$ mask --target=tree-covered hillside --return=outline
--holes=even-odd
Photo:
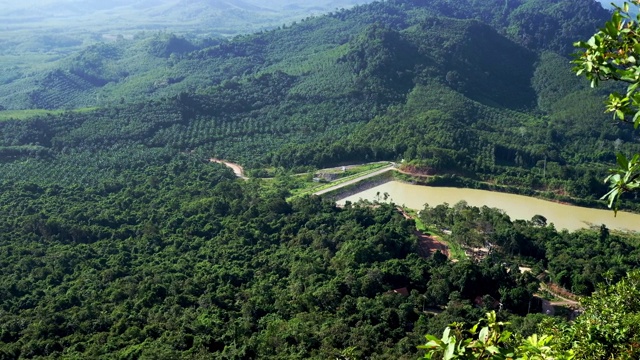
[[[586,1],[576,12],[574,3],[558,1],[511,1],[498,7],[498,2],[394,1],[374,3],[313,18],[280,29],[224,40],[194,41],[172,34],[157,34],[91,46],[59,62],[54,69],[8,78],[0,88],[0,104],[5,108],[72,108],[94,106],[99,108],[13,121],[8,114],[2,123],[4,139],[1,145],[5,180],[51,173],[59,181],[62,174],[54,170],[77,156],[87,159],[99,157],[107,164],[99,171],[86,171],[87,161],[79,161],[80,174],[68,177],[80,181],[110,172],[110,154],[158,152],[167,153],[196,150],[240,161],[247,166],[324,166],[357,161],[404,159],[427,172],[454,172],[481,179],[498,179],[501,183],[556,192],[584,198],[603,190],[594,180],[613,159],[613,148],[631,150],[637,148],[635,139],[619,125],[600,125],[607,120],[598,109],[602,94],[586,88],[571,75],[567,44],[592,32],[607,14],[596,2]],[[25,164],[19,162],[35,155],[36,159]]]
[[[107,104],[125,100],[161,97],[211,86],[233,78],[269,71],[275,66],[287,72],[317,72],[317,65],[337,66],[335,56],[344,43],[357,38],[365,27],[377,24],[395,31],[410,31],[413,26],[428,27],[431,18],[475,19],[491,26],[499,33],[521,45],[534,50],[551,50],[567,55],[571,50],[571,42],[593,31],[607,13],[594,2],[585,0],[581,7],[569,2],[513,1],[501,6],[501,12],[494,11],[499,2],[471,2],[463,4],[441,0],[424,2],[395,0],[357,7],[353,10],[342,10],[328,16],[309,18],[287,29],[237,37],[233,40],[193,39],[167,34],[136,35],[133,39],[97,44],[50,65],[41,68],[10,66],[1,71],[0,105],[10,109],[76,107]],[[450,42],[459,42],[465,30],[459,28],[441,32],[444,42],[429,42],[442,37],[437,34],[424,34],[427,44],[413,43],[415,47],[437,46],[428,50],[437,54],[450,54]],[[210,74],[205,78],[195,75],[193,69]],[[512,57],[500,51],[500,58]],[[304,63],[316,67],[305,70]],[[436,30],[442,25],[430,23]],[[464,63],[452,64],[458,68]]]
[[[415,223],[402,217],[393,205],[336,207],[333,203],[313,196],[286,203],[284,191],[261,192],[259,182],[238,183],[224,166],[193,162],[194,155],[182,155],[168,164],[121,171],[120,178],[93,186],[39,186],[25,183],[3,184],[0,193],[0,334],[0,353],[3,358],[181,358],[334,358],[340,356],[414,358],[423,331],[439,331],[450,321],[481,314],[470,304],[477,296],[512,294],[504,308],[521,314],[538,282],[535,278],[506,270],[496,258],[477,264],[448,262],[442,254],[426,260],[416,255]],[[450,308],[437,317],[427,316],[420,309],[450,303]],[[393,289],[408,289],[404,295],[393,293]]]
[[[580,294],[590,294],[595,284],[620,279],[628,269],[637,265],[637,238],[612,234],[605,229],[568,234],[540,221],[512,221],[501,210],[460,205],[427,208],[420,214],[423,222],[452,228],[454,236],[472,242],[494,241],[496,250],[485,260],[450,262],[440,252],[428,258],[419,257],[414,220],[405,219],[393,204],[349,204],[342,208],[318,197],[305,197],[286,202],[287,192],[276,188],[266,191],[259,180],[239,181],[223,165],[203,164],[195,154],[182,154],[165,164],[123,169],[115,180],[106,179],[95,186],[38,185],[24,182],[2,184],[0,195],[0,353],[3,358],[147,358],[188,359],[221,358],[347,358],[416,359],[424,332],[438,333],[453,321],[471,321],[500,302],[500,319],[512,319],[516,333],[529,336],[541,318],[539,300],[532,298],[547,267],[552,279]],[[537,262],[532,272],[519,272],[518,263],[527,259]]]
[[[601,228],[570,233],[546,224],[543,216],[514,222],[499,209],[469,207],[465,204],[426,206],[414,221],[392,204],[348,204],[342,207],[316,196],[291,197],[292,170],[377,160],[405,160],[402,168],[426,175],[447,175],[435,180],[458,184],[511,185],[523,192],[543,191],[581,201],[605,192],[599,178],[614,157],[613,150],[640,151],[636,138],[625,127],[601,115],[603,94],[616,88],[589,89],[571,74],[568,45],[594,32],[608,14],[594,1],[509,0],[505,1],[391,0],[334,12],[275,29],[229,39],[200,39],[163,32],[93,44],[54,63],[30,70],[10,65],[0,70],[0,353],[0,358],[197,359],[223,358],[412,359],[422,355],[423,333],[439,333],[451,322],[470,321],[495,308],[518,336],[530,336],[541,321],[540,281],[586,296],[603,283],[614,283],[638,265],[638,237]],[[446,232],[455,243],[493,249],[483,260],[450,261],[441,252],[426,256],[419,242],[429,231]],[[274,178],[239,180],[225,167],[208,161],[214,157],[236,160],[257,173],[274,174]]]

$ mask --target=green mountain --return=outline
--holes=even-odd
[[[568,57],[571,41],[589,36],[608,14],[597,3],[586,0],[577,12],[569,2],[532,0],[503,2],[395,1],[369,4],[306,20],[288,27],[225,40],[196,40],[164,33],[93,45],[58,62],[52,69],[9,78],[0,87],[0,104],[7,109],[36,108],[53,109],[99,107],[94,111],[76,111],[48,118],[3,122],[8,163],[4,166],[17,166],[14,159],[33,155],[33,145],[52,158],[46,160],[54,174],[67,149],[110,157],[112,147],[128,152],[201,150],[213,155],[239,160],[247,166],[324,166],[368,160],[405,159],[428,171],[453,171],[480,179],[497,178],[503,183],[563,192],[583,198],[602,190],[594,180],[613,159],[613,147],[632,150],[638,147],[631,134],[619,125],[599,126],[606,118],[600,111],[601,95],[584,87],[571,73]],[[79,170],[78,179],[100,178],[100,172]],[[13,170],[4,177],[14,178]]]
[[[572,41],[588,37],[608,15],[595,1],[508,0],[391,0],[342,10],[275,29],[226,39],[159,32],[90,43],[74,52],[75,39],[50,35],[67,47],[55,62],[38,63],[52,54],[21,56],[14,44],[2,48],[13,60],[0,70],[0,345],[0,358],[195,359],[303,359],[415,359],[426,333],[440,333],[449,323],[473,320],[497,306],[499,320],[511,322],[509,330],[526,338],[543,320],[536,294],[541,278],[586,296],[603,283],[614,283],[639,264],[638,236],[607,230],[558,231],[540,215],[529,221],[510,219],[502,210],[456,204],[425,207],[416,220],[405,218],[393,204],[349,204],[342,208],[315,195],[287,200],[303,176],[289,176],[297,170],[356,162],[404,159],[405,169],[438,175],[436,184],[481,186],[506,185],[520,193],[540,191],[598,205],[594,197],[603,192],[600,179],[615,150],[639,151],[633,132],[602,114],[602,96],[616,87],[591,90],[572,74],[569,62]],[[492,253],[483,260],[450,261],[441,253],[425,257],[420,231],[436,232],[452,229],[446,239],[471,246],[491,245]],[[204,12],[211,4],[260,12],[264,5],[246,1],[181,2],[185,14]],[[208,161],[212,156],[239,161],[254,175],[275,174],[272,179],[239,181],[228,168]],[[625,346],[615,321],[598,328],[580,322],[603,340],[612,333]],[[114,2],[103,10],[157,4],[152,2]],[[636,330],[638,321],[622,316],[625,329]],[[546,329],[569,329],[561,318]],[[98,2],[77,2],[79,13]],[[566,346],[581,340],[570,334]],[[531,266],[531,272],[519,272],[522,264]]]
[[[446,1],[421,2],[417,1],[381,3],[349,12],[344,11],[325,17],[309,19],[291,29],[252,35],[232,40],[195,40],[169,34],[139,35],[137,39],[98,44],[87,48],[39,71],[30,68],[11,67],[2,72],[0,90],[0,104],[7,109],[80,107],[109,104],[122,98],[130,100],[161,97],[211,86],[233,78],[268,71],[276,67],[292,74],[299,70],[293,62],[301,63],[316,62],[327,56],[324,60],[337,62],[328,52],[338,52],[349,39],[357,37],[364,27],[375,23],[408,36],[412,33],[427,37],[409,39],[413,47],[422,49],[423,54],[430,52],[440,61],[458,51],[467,51],[464,57],[473,57],[473,49],[461,50],[466,46],[472,46],[482,37],[488,39],[495,35],[478,34],[466,45],[461,37],[467,29],[460,24],[450,30],[451,34],[437,34],[437,24],[429,31],[429,18],[474,19],[489,25],[499,34],[533,51],[550,50],[567,56],[574,40],[590,33],[606,14],[596,3],[587,1],[576,13],[568,4],[529,0],[507,2],[499,14],[494,11],[497,5],[489,2],[472,2],[453,5]],[[224,2],[213,4],[202,2],[189,2],[164,11],[173,14],[184,12],[184,17],[191,18],[193,13],[201,13],[227,7],[235,9],[241,5]],[[471,72],[476,61],[485,61],[483,57],[474,57],[470,68],[464,62],[449,65]],[[61,98],[53,97],[46,92],[69,94]],[[404,57],[403,49],[395,49],[397,57]],[[431,42],[431,36],[439,39],[444,43]],[[211,74],[203,80],[199,73]],[[452,77],[469,75],[451,73]],[[476,86],[461,79],[468,86]]]
[[[113,45],[127,59],[121,59],[126,64],[113,64],[105,65],[124,75],[118,78],[110,77],[100,80],[98,85],[104,85],[104,81],[121,81],[133,71],[141,73],[140,66],[129,68],[127,64],[145,63],[144,71],[158,66],[169,67],[167,63],[159,63],[153,59],[140,56],[137,45],[125,46],[122,42],[131,41],[135,38],[145,38],[153,42],[153,35],[159,32],[166,32],[184,37],[202,47],[217,43],[217,40],[277,27],[340,8],[348,8],[367,1],[361,0],[314,1],[312,5],[307,1],[289,0],[264,2],[253,0],[214,1],[152,0],[122,1],[108,1],[45,0],[41,1],[0,1],[0,22],[4,25],[0,36],[0,85],[1,105],[8,108],[61,107],[76,107],[88,103],[104,104],[102,95],[97,93],[93,77],[88,84],[82,77],[78,78],[72,70],[80,65],[89,67],[100,66],[93,60],[74,60],[78,53],[93,45]],[[69,96],[76,100],[72,102],[67,99],[50,99],[49,91],[55,92],[69,90]],[[99,50],[89,48],[85,57],[102,56]],[[151,85],[156,81],[162,84],[162,72],[155,75]],[[90,72],[101,71],[93,68]]]

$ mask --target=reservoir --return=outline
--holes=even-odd
[[[518,219],[529,220],[535,215],[541,215],[547,218],[547,224],[553,223],[557,229],[566,229],[572,231],[592,225],[599,226],[603,223],[610,229],[633,231],[640,231],[640,215],[619,211],[615,218],[613,211],[587,208],[562,204],[520,195],[474,189],[443,187],[435,187],[414,185],[396,181],[391,181],[386,183],[336,201],[339,204],[343,204],[347,201],[355,202],[361,199],[383,201],[383,193],[390,195],[387,200],[409,208],[419,210],[424,208],[426,202],[432,207],[446,202],[451,206],[462,200],[466,201],[471,206],[481,207],[485,206],[502,209],[510,216],[512,220]]]

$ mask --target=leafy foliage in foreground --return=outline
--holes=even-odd
[[[584,312],[571,324],[559,323],[549,319],[542,323],[539,329],[543,335],[532,335],[524,339],[503,330],[504,323],[498,322],[493,312],[487,314],[486,325],[479,330],[481,322],[466,331],[463,324],[454,324],[445,330],[441,340],[432,335],[426,335],[427,343],[419,347],[428,350],[424,358],[431,359],[573,359],[579,360],[636,359],[640,354],[640,321],[640,290],[640,272],[636,270],[630,273],[617,284],[604,287],[595,292],[592,296],[583,299]]]
[[[426,335],[427,343],[418,347],[427,350],[424,359],[492,359],[496,360],[505,359],[527,360],[531,359],[542,360],[546,359],[553,360],[567,360],[573,358],[571,352],[557,351],[552,335],[544,335],[540,337],[536,334],[530,336],[525,339],[514,337],[511,332],[503,330],[506,323],[497,321],[496,312],[488,312],[486,317],[468,330],[464,330],[464,324],[453,324],[444,331],[441,339],[431,335]]]
[[[622,7],[616,6],[610,21],[606,22],[603,28],[591,37],[587,42],[582,41],[575,43],[576,47],[583,49],[576,55],[574,71],[579,75],[584,74],[590,81],[593,88],[601,82],[609,80],[620,81],[628,84],[625,95],[615,92],[610,94],[606,106],[606,112],[614,113],[614,119],[633,124],[634,130],[640,126],[640,94],[637,90],[640,86],[640,68],[637,64],[637,60],[640,56],[640,15],[632,16],[630,9],[630,3],[624,1]],[[610,207],[617,211],[621,197],[627,192],[632,192],[640,190],[640,153],[637,152],[629,158],[622,153],[616,154],[617,168],[611,169],[610,174],[605,181],[610,183],[610,190],[603,198],[608,200]],[[640,1],[631,1],[636,7],[640,5]]]
[[[618,283],[598,289],[591,297],[585,298],[582,302],[585,309],[583,314],[579,316],[567,331],[559,335],[564,347],[573,349],[576,359],[634,359],[640,357],[640,272],[636,270],[629,274]]]

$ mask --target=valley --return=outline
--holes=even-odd
[[[1,0],[0,63],[0,284],[0,359],[254,359],[415,359],[433,352],[439,359],[451,338],[424,334],[456,333],[475,344],[525,358],[538,350],[550,358],[603,359],[624,353],[634,359],[639,341],[640,255],[638,183],[640,143],[633,122],[637,120],[636,83],[636,47],[618,48],[635,24],[625,12],[627,22],[604,26],[613,15],[594,0],[536,0],[236,1],[13,1]],[[569,311],[545,315],[555,295],[540,293],[541,284],[554,284],[554,293],[573,293],[587,315],[572,319]],[[471,324],[488,315],[492,344],[479,340],[471,325],[445,331],[452,324]],[[601,28],[610,50],[590,37]],[[471,353],[481,346],[461,346]]]

